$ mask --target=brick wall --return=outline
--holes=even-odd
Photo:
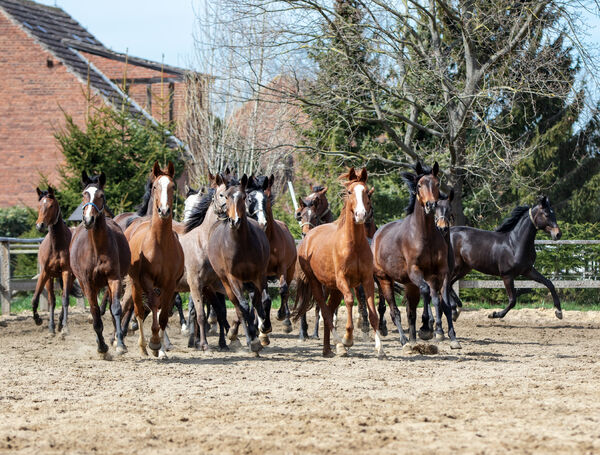
[[[54,136],[55,131],[64,125],[64,115],[61,108],[73,116],[77,123],[82,124],[86,107],[85,97],[83,93],[84,86],[62,64],[12,21],[0,9],[0,65],[2,75],[0,81],[0,208],[21,204],[36,207],[37,199],[35,188],[40,180],[40,174],[47,175],[52,184],[59,184],[57,168],[63,159]],[[48,66],[48,59],[53,60],[53,67]]]
[[[161,71],[135,65],[129,62],[127,63],[111,59],[85,52],[80,53],[111,80],[119,79],[118,86],[122,86],[122,81],[125,76],[127,79],[142,78],[161,78]],[[161,82],[151,84],[152,97],[152,104],[151,115],[159,121],[166,122],[169,120],[169,84],[166,82]],[[147,84],[133,84],[129,86],[129,94],[138,105],[149,112],[147,89]],[[174,85],[173,107],[175,121],[179,120],[183,112],[184,104],[184,83],[175,82]],[[162,78],[178,77],[166,71],[162,73]]]

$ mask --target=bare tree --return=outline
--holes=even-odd
[[[511,139],[504,131],[511,121],[504,107],[516,96],[574,97],[579,87],[573,87],[573,79],[561,73],[560,56],[553,46],[555,41],[567,42],[582,64],[594,73],[597,69],[595,59],[582,43],[582,31],[586,30],[578,15],[582,8],[598,8],[594,2],[492,0],[487,2],[436,0],[357,0],[345,2],[360,12],[360,21],[349,22],[340,16],[338,5],[341,1],[297,0],[223,0],[220,7],[240,20],[241,24],[263,24],[249,40],[236,42],[235,49],[240,54],[263,45],[265,61],[296,79],[295,93],[285,94],[306,105],[327,109],[346,97],[354,95],[353,85],[358,75],[370,96],[352,100],[352,118],[348,120],[348,111],[340,112],[338,122],[361,121],[379,125],[398,149],[388,156],[362,156],[368,160],[378,160],[391,166],[402,166],[417,159],[439,160],[446,171],[447,184],[455,189],[455,208],[458,223],[464,223],[461,199],[466,183],[477,187],[482,194],[492,197],[498,185],[507,180],[516,165],[532,152],[527,141]],[[353,78],[341,78],[326,91],[297,91],[318,69],[309,55],[324,49],[339,53],[340,58],[349,58],[356,47],[357,36],[370,59],[352,61],[355,68]],[[267,83],[256,77],[257,64],[249,59],[252,79],[239,74],[241,80],[256,82],[255,87],[267,88]],[[360,28],[360,33],[348,33],[351,27]],[[535,182],[517,182],[535,188]],[[335,154],[337,150],[319,150]]]

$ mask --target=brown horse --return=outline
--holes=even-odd
[[[435,208],[439,198],[439,181],[437,176],[439,167],[436,161],[432,169],[425,168],[419,163],[415,166],[416,174],[404,172],[403,177],[409,188],[411,196],[406,219],[389,223],[380,228],[375,235],[372,244],[374,255],[374,273],[379,282],[384,296],[389,305],[392,318],[400,333],[402,345],[407,341],[402,329],[400,314],[395,302],[394,293],[394,280],[404,285],[407,302],[407,314],[409,321],[409,335],[411,343],[416,342],[416,309],[422,293],[427,301],[430,295],[435,306],[440,305],[440,291],[444,296],[442,304],[445,313],[449,319],[449,334],[452,349],[460,348],[453,329],[448,296],[449,281],[448,276],[448,247],[443,236],[436,227],[434,222]]]
[[[146,344],[143,332],[143,320],[145,316],[144,295],[152,314],[152,333],[149,346],[155,356],[166,357],[164,338],[164,334],[173,303],[173,297],[177,283],[184,273],[184,255],[177,236],[173,231],[173,225],[174,171],[173,163],[169,162],[166,169],[162,170],[156,161],[152,171],[153,196],[151,203],[153,207],[151,220],[128,228],[136,231],[130,236],[129,244],[131,251],[131,263],[129,272],[132,282],[132,295],[139,328],[139,346],[143,355],[147,355]],[[160,310],[160,322],[158,315]]]
[[[252,315],[244,294],[244,284],[249,284],[253,289],[252,304],[257,313],[262,332],[267,332],[270,327],[270,321],[265,313],[261,300],[267,281],[267,268],[269,264],[269,243],[265,234],[256,221],[246,216],[246,188],[249,179],[245,174],[238,185],[227,188],[219,175],[216,180],[218,187],[215,192],[213,204],[221,221],[215,224],[210,235],[207,251],[210,263],[222,283],[229,298],[235,306],[237,318],[230,332],[232,341],[236,338],[239,323],[243,320],[247,342],[251,350],[256,353],[263,347],[257,336],[257,330],[254,315]]]
[[[268,178],[264,176],[257,178],[251,177],[247,191],[247,212],[253,219],[257,220],[259,225],[264,231],[269,242],[270,248],[269,264],[267,270],[267,275],[279,279],[281,303],[277,318],[284,323],[284,332],[289,334],[292,330],[292,325],[289,318],[290,314],[288,306],[289,286],[294,276],[295,267],[297,258],[295,241],[288,228],[283,222],[274,219],[272,208],[272,187],[274,180],[274,174]],[[265,288],[263,298],[263,303],[267,302],[265,310],[268,314],[270,310],[270,299]],[[261,332],[261,341],[268,345],[268,337]]]
[[[328,188],[321,186],[314,186],[311,194],[303,198],[298,197],[299,206],[296,212],[296,219],[300,224],[302,231],[303,238],[309,230],[322,224],[333,222],[334,218],[327,199],[326,195]]]
[[[377,354],[381,357],[385,355],[382,346],[378,318],[374,303],[373,257],[366,235],[364,225],[370,210],[370,202],[367,184],[367,172],[364,168],[358,175],[352,167],[347,174],[342,175],[346,189],[346,200],[339,219],[334,223],[325,224],[310,230],[298,247],[299,262],[305,276],[298,280],[298,293],[305,296],[302,300],[303,305],[294,310],[296,319],[310,308],[311,299],[305,297],[311,292],[320,307],[325,325],[323,344],[323,356],[328,357],[334,356],[330,344],[330,335],[332,333],[338,355],[347,355],[347,349],[353,345],[353,329],[352,312],[354,300],[352,290],[362,284],[367,298],[369,320],[375,332],[375,346]],[[341,302],[343,296],[347,310],[346,333],[341,343],[333,324],[333,313]],[[323,287],[329,292],[329,302],[325,301]]]
[[[59,277],[62,281],[62,310],[59,320],[59,329],[64,334],[68,334],[67,320],[69,301],[69,291],[73,283],[73,275],[70,268],[69,247],[71,241],[72,233],[63,220],[58,202],[55,196],[55,190],[49,186],[47,192],[36,188],[39,202],[38,215],[36,226],[37,230],[41,232],[47,228],[48,232],[40,246],[38,254],[38,261],[41,271],[36,286],[32,301],[33,317],[37,325],[42,325],[42,320],[37,312],[40,294],[45,285],[47,290],[50,307],[48,328],[51,335],[55,333],[54,313],[56,302],[54,291],[54,279]]]
[[[111,301],[111,311],[115,321],[117,344],[116,352],[120,354],[126,351],[121,330],[121,305],[119,301],[119,294],[122,280],[129,270],[130,256],[129,246],[121,229],[112,219],[106,218],[104,188],[106,177],[104,173],[89,178],[84,170],[82,174],[83,194],[83,222],[76,229],[73,235],[70,247],[70,263],[74,274],[79,282],[88,301],[93,319],[93,324],[97,337],[98,352],[103,354],[109,351],[103,337],[103,325],[97,299],[99,290],[107,286]]]

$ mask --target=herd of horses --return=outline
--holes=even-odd
[[[209,187],[204,191],[187,191],[183,222],[174,221],[175,180],[172,162],[164,169],[156,162],[150,173],[143,202],[137,211],[113,216],[105,202],[106,174],[92,175],[82,172],[82,224],[70,230],[63,219],[54,189],[37,190],[39,199],[37,230],[49,230],[39,249],[40,274],[32,302],[34,323],[43,324],[38,312],[39,295],[46,286],[50,302],[49,332],[55,333],[55,312],[54,279],[61,279],[62,306],[57,329],[68,334],[68,299],[76,279],[88,301],[99,353],[106,354],[109,348],[103,336],[102,316],[108,305],[115,331],[110,340],[119,355],[127,351],[124,340],[129,330],[138,330],[139,352],[165,358],[170,345],[166,329],[174,304],[178,309],[183,333],[189,332],[188,347],[208,350],[207,333],[213,323],[218,323],[220,350],[225,350],[238,341],[239,325],[243,327],[248,348],[255,355],[271,341],[271,299],[267,290],[268,280],[278,280],[281,306],[277,313],[286,333],[292,332],[292,320],[300,320],[300,339],[309,339],[306,314],[317,302],[314,337],[318,338],[320,319],[323,323],[323,357],[333,357],[331,337],[338,355],[345,355],[354,342],[353,306],[357,296],[361,331],[368,333],[373,328],[376,356],[385,357],[382,339],[388,334],[385,318],[386,301],[403,345],[420,339],[444,339],[442,320],[444,314],[451,349],[461,349],[454,328],[462,304],[451,285],[473,270],[503,278],[509,300],[507,308],[489,317],[502,317],[516,304],[515,276],[525,276],[546,286],[553,297],[557,318],[562,318],[560,302],[553,284],[534,268],[536,255],[534,244],[537,231],[544,230],[557,240],[562,235],[548,197],[540,197],[534,206],[519,206],[494,232],[454,225],[451,206],[453,192],[441,193],[438,162],[431,167],[416,163],[411,171],[401,174],[411,194],[405,218],[376,228],[367,170],[350,169],[339,178],[344,187],[342,212],[336,221],[327,200],[327,187],[314,187],[312,193],[300,199],[296,217],[302,229],[302,241],[297,245],[287,226],[273,217],[273,176],[236,176],[228,170],[209,176]],[[405,335],[395,295],[398,289],[405,294],[409,338]],[[341,338],[336,331],[336,312],[343,299],[348,311],[344,334]],[[182,310],[180,292],[190,292],[189,315],[187,322]],[[228,323],[225,297],[236,307],[232,324]],[[147,345],[142,322],[151,314],[151,334]],[[417,305],[423,299],[422,326],[416,331]],[[293,282],[296,289],[293,309],[288,303]],[[104,288],[104,300],[99,304],[98,297]],[[376,307],[375,296],[377,287],[379,299]]]

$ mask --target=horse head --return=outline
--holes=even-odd
[[[558,226],[555,213],[551,206],[550,202],[547,196],[540,196],[536,205],[529,209],[529,216],[536,229],[543,230],[551,235],[553,240],[560,240],[562,233]]]
[[[271,208],[269,207],[271,195],[271,188],[274,181],[274,176],[272,175],[268,178],[264,176],[257,178],[251,176],[246,190],[247,194],[246,205],[248,215],[252,218],[256,220],[263,231],[267,229],[267,210]]]
[[[344,178],[347,181],[343,183],[346,188],[346,203],[352,212],[354,224],[364,224],[367,220],[371,211],[371,203],[369,189],[367,186],[367,173],[366,168],[363,168],[358,175],[354,169],[355,168],[350,168],[349,172],[340,176],[340,179]]]
[[[449,230],[454,221],[454,216],[452,210],[451,203],[454,197],[454,191],[452,188],[450,192],[447,196],[440,193],[440,197],[437,204],[435,208],[435,223],[437,228],[445,235]]]
[[[408,185],[410,192],[410,200],[409,205],[406,210],[408,214],[413,213],[416,201],[422,206],[426,215],[429,215],[433,213],[439,199],[439,178],[438,180],[439,166],[436,161],[432,168],[422,165],[419,161],[414,167],[416,173],[410,173],[406,172],[402,174],[402,178]]]
[[[38,216],[36,223],[36,228],[39,232],[43,232],[48,227],[57,223],[60,216],[60,208],[57,200],[55,196],[55,191],[50,185],[47,190],[43,191],[38,188],[36,188],[39,203]]]
[[[174,176],[175,171],[173,163],[170,161],[165,169],[161,169],[157,160],[154,164],[151,175],[153,200],[154,207],[160,218],[163,219],[169,218],[172,214],[172,208],[174,196],[174,187],[175,189]]]
[[[224,190],[225,202],[225,215],[232,229],[237,229],[241,226],[246,214],[246,187],[248,183],[248,178],[246,174],[244,174],[239,185],[232,186]]]
[[[104,190],[104,186],[106,182],[106,176],[103,171],[100,175],[88,176],[86,172],[82,170],[82,177],[81,181],[84,188],[82,195],[83,195],[83,223],[86,229],[94,227],[96,221],[104,212],[106,204]]]

